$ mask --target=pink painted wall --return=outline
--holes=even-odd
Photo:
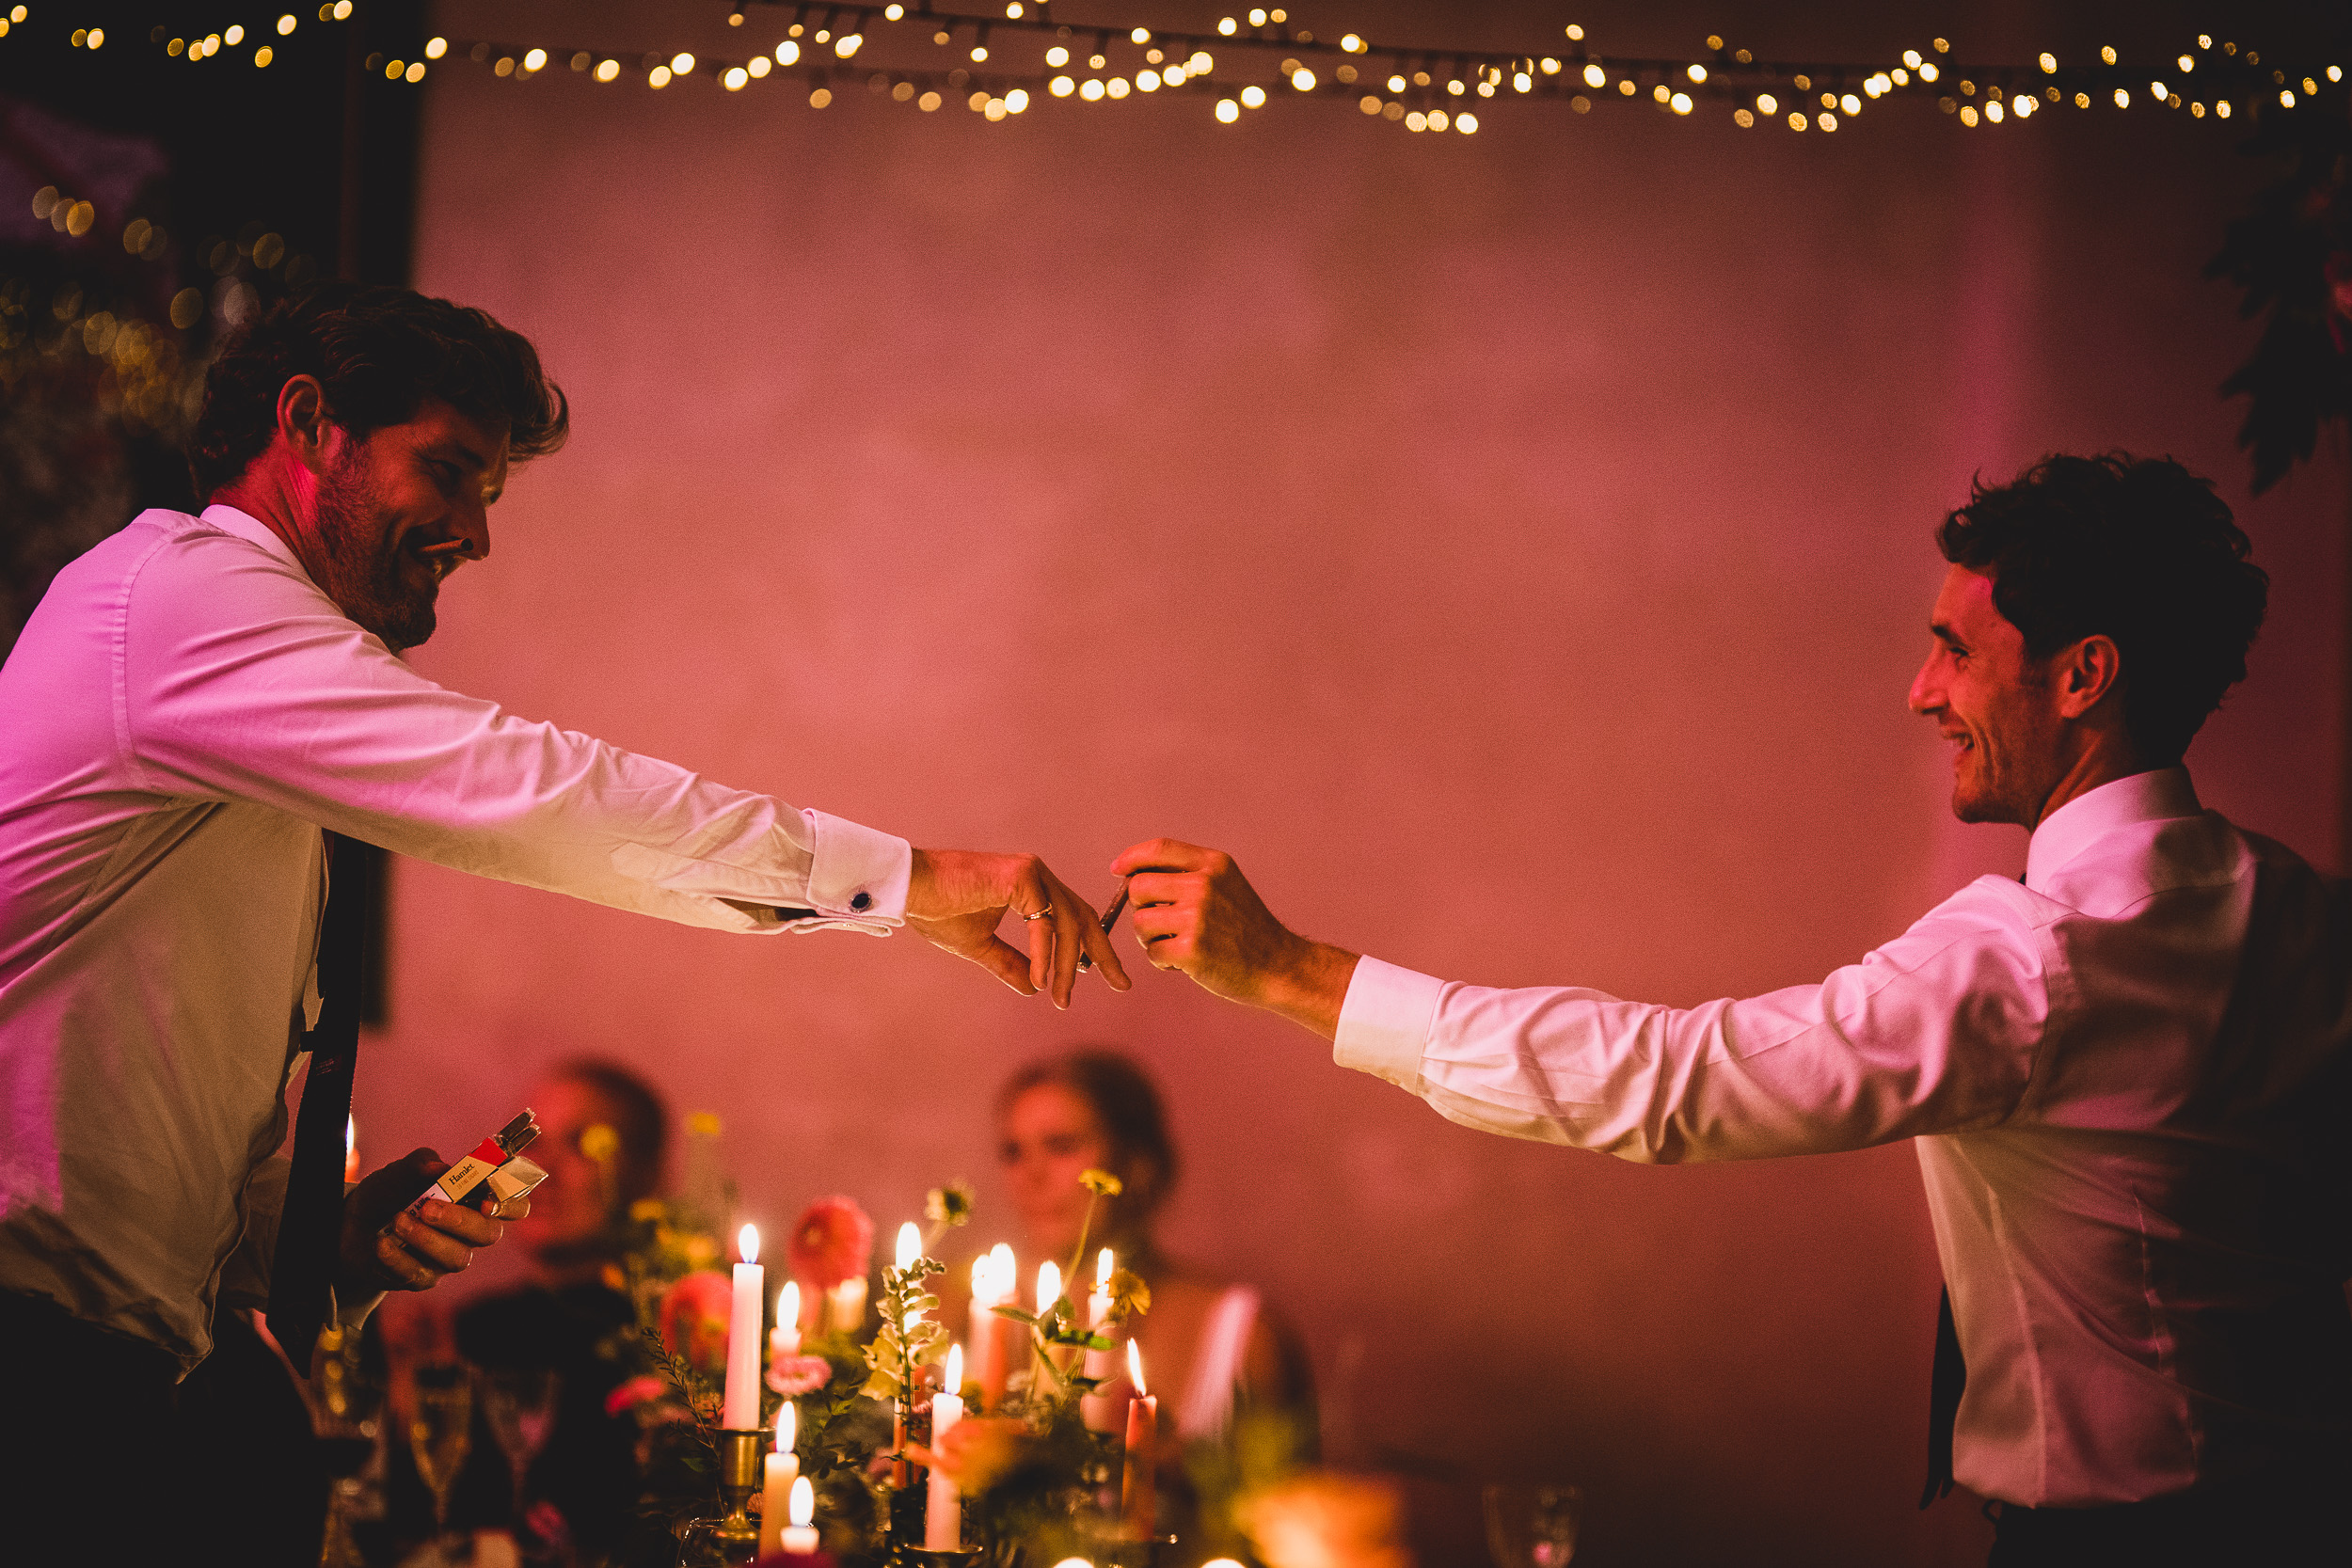
[[[936,844],[1033,847],[1094,895],[1113,852],[1158,832],[1229,847],[1301,928],[1439,974],[1490,983],[1579,982],[1679,1003],[1800,981],[1856,957],[1971,874],[2022,863],[2022,835],[1948,820],[1946,751],[1901,705],[1940,567],[1929,531],[1976,470],[2004,479],[2045,449],[2170,451],[2244,499],[2233,409],[2212,394],[2250,340],[2200,268],[2247,188],[2232,136],[2144,110],[1966,134],[1922,104],[1876,110],[1834,138],[1545,104],[1495,111],[1476,138],[1413,136],[1337,105],[1285,103],[1223,129],[1197,98],[1041,107],[1003,126],[848,92],[819,114],[787,89],[600,88],[558,68],[522,86],[444,67],[428,86],[418,280],[532,333],[575,401],[572,447],[520,476],[499,511],[496,558],[454,579],[421,669],[516,709]],[[588,1050],[640,1063],[687,1108],[719,1109],[753,1217],[782,1225],[815,1193],[846,1189],[892,1224],[941,1179],[967,1173],[993,1198],[985,1106],[1009,1064],[1083,1039],[1126,1044],[1162,1072],[1191,1167],[1171,1221],[1181,1248],[1263,1285],[1312,1344],[1339,1459],[1580,1479],[1594,1496],[1593,1562],[1935,1563],[1980,1560],[1987,1529],[1964,1500],[1915,1513],[1937,1273],[1910,1150],[1675,1172],[1472,1135],[1389,1087],[1334,1069],[1316,1042],[1155,974],[1058,1016],[905,939],[729,940],[405,863],[396,880],[393,1020],[358,1097],[374,1150],[467,1141],[508,1113],[539,1061]],[[2321,859],[2338,859],[2346,468],[2337,452],[2241,514],[2277,586],[2253,676],[2191,756],[2208,800]],[[638,8],[466,5],[445,26],[626,51],[771,43],[787,14],[758,7],[742,36]],[[1558,37],[1552,8],[1366,7],[1308,24],[1542,49]],[[1931,32],[1859,6],[1804,24],[1759,17],[1739,40],[1767,55],[1919,43]],[[1692,50],[1717,10],[1622,5],[1580,15],[1603,49]],[[2011,20],[1954,35],[1992,55],[2104,40]],[[1141,6],[1168,26],[1214,22],[1214,8]]]

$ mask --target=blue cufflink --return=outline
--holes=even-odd
[[[861,891],[850,899],[850,906],[853,911],[862,912],[872,907],[873,899],[870,894]]]

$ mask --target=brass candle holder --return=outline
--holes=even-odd
[[[749,1545],[755,1552],[759,1537],[759,1525],[748,1513],[749,1500],[761,1495],[764,1483],[764,1455],[774,1434],[767,1429],[722,1429],[718,1433],[719,1483],[724,1513],[713,1531],[719,1541],[728,1546]]]

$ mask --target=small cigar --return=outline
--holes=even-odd
[[[540,1130],[535,1123],[533,1111],[528,1106],[493,1136],[493,1142],[509,1157],[517,1154],[536,1138]]]
[[[1101,917],[1101,929],[1104,935],[1108,936],[1128,903],[1128,886],[1123,880],[1121,886]],[[1084,973],[1091,968],[1091,955],[1082,953],[1077,967],[1080,973]]]

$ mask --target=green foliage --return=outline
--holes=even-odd
[[[894,1267],[884,1270],[880,1330],[864,1353],[870,1374],[863,1390],[870,1398],[914,1401],[914,1370],[943,1358],[949,1340],[946,1330],[935,1315],[941,1303],[923,1287],[925,1279],[946,1272],[944,1263],[923,1256],[902,1271]]]
[[[2244,151],[2252,156],[2284,156],[2291,162],[2284,176],[2257,193],[2251,211],[2230,226],[2222,247],[2206,267],[2207,277],[2226,278],[2242,290],[2241,317],[2268,316],[2253,353],[2221,387],[2223,397],[2244,395],[2250,401],[2238,441],[2254,458],[2253,490],[2259,494],[2313,453],[2320,425],[2352,415],[2352,334],[2334,284],[2352,280],[2352,125],[2342,112],[2306,104],[2291,110],[2265,106]]]

